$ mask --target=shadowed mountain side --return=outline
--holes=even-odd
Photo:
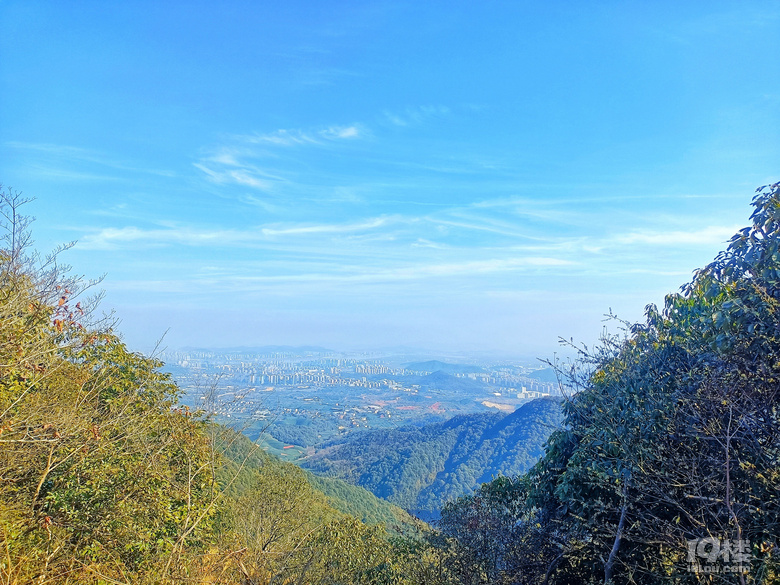
[[[301,463],[304,467],[318,473],[339,478],[363,487],[425,519],[434,518],[444,502],[469,492],[495,475],[516,475],[525,471],[539,459],[548,436],[559,425],[561,418],[561,404],[559,399],[543,398],[527,403],[511,414],[485,413],[457,416],[444,422],[415,427],[369,431],[327,443],[314,455]]]

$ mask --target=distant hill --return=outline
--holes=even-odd
[[[397,381],[407,385],[418,385],[425,389],[436,390],[444,390],[450,392],[480,392],[484,391],[486,385],[480,380],[473,380],[469,378],[462,378],[440,371],[436,371],[426,375],[415,375],[398,377]]]
[[[499,474],[516,475],[525,471],[536,462],[543,452],[543,447],[550,433],[559,426],[562,417],[560,399],[543,398],[527,403],[511,414],[483,413],[457,416],[444,422],[389,430],[376,430],[350,435],[343,439],[325,443],[315,455],[302,461],[302,466],[317,473],[339,478],[360,486],[424,519],[435,518],[444,502],[470,492],[482,483]]]
[[[454,375],[438,370],[432,373],[414,374],[409,374],[401,376],[394,376],[395,381],[406,386],[419,386],[423,389],[433,391],[440,390],[449,393],[459,393],[472,394],[477,392],[482,393],[487,389],[487,385],[483,381],[466,377],[458,377]],[[375,380],[382,380],[386,376],[382,374],[366,375],[367,378]],[[355,374],[352,376],[356,378],[362,376],[362,374]]]
[[[550,383],[557,383],[558,379],[557,375],[554,369],[550,368],[544,368],[527,374],[527,377],[533,379],[537,380],[541,382]]]
[[[410,371],[431,373],[436,372],[443,372],[449,374],[482,373],[486,371],[479,366],[462,364],[454,364],[443,362],[436,360],[429,360],[429,361],[409,363],[403,366]]]

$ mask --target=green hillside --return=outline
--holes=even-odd
[[[399,533],[411,533],[424,526],[399,507],[375,496],[364,488],[350,484],[335,478],[320,477],[304,469],[302,477],[313,489],[326,497],[328,505],[338,512],[354,517],[369,525],[378,525]],[[297,466],[283,460],[263,449],[263,443],[254,443],[247,437],[228,428],[215,425],[212,430],[218,436],[224,458],[219,474],[220,482],[232,493],[238,494],[248,489],[254,476],[264,470],[298,470]]]
[[[334,476],[363,487],[421,517],[435,517],[441,506],[448,500],[470,492],[480,484],[498,475],[514,475],[524,472],[534,464],[543,453],[544,444],[551,432],[558,427],[561,419],[561,404],[559,399],[544,398],[527,403],[511,414],[485,413],[457,416],[445,422],[390,430],[374,430],[324,444],[313,456],[300,462],[304,467],[320,474]]]
[[[317,476],[311,472],[307,472],[307,479],[312,486],[326,496],[330,505],[337,510],[356,518],[367,524],[384,526],[389,530],[403,534],[413,533],[425,526],[420,521],[414,518],[401,508],[375,496],[364,488],[350,484],[340,479]]]

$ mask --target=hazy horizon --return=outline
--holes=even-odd
[[[38,217],[32,229],[37,248],[44,253],[63,241],[79,241],[62,259],[88,278],[106,273],[104,309],[114,309],[129,347],[147,352],[166,331],[165,346],[317,345],[342,351],[407,345],[443,352],[480,351],[551,358],[561,336],[590,344],[598,338],[609,310],[630,321],[640,320],[645,307],[689,281],[694,270],[709,263],[737,229],[747,225],[755,187],[780,179],[780,63],[774,43],[780,8],[773,2],[580,2],[414,3],[408,2],[164,3],[144,1],[67,3],[11,0],[0,4],[4,32],[0,45],[0,183],[37,199],[22,211]]]

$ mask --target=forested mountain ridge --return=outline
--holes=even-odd
[[[301,462],[304,467],[321,474],[331,475],[361,486],[423,518],[435,517],[444,502],[470,492],[481,483],[499,475],[516,475],[524,472],[543,455],[543,446],[550,433],[558,427],[561,419],[561,399],[543,398],[529,402],[510,414],[486,413],[456,416],[444,422],[389,430],[372,430],[349,436],[343,441],[334,440],[322,445],[315,455]]]

